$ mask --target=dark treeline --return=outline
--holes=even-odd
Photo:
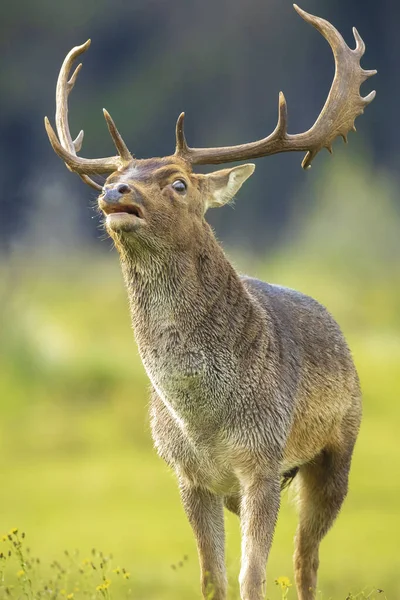
[[[190,145],[226,145],[261,138],[274,128],[277,116],[278,91],[284,89],[289,109],[289,131],[293,133],[307,129],[314,121],[325,100],[333,74],[333,60],[328,46],[318,33],[300,19],[289,0],[78,0],[20,0],[3,5],[0,26],[1,60],[0,172],[2,212],[0,231],[3,249],[7,248],[11,239],[23,233],[43,188],[51,181],[75,196],[71,201],[81,205],[83,215],[94,194],[75,176],[70,174],[52,152],[43,128],[43,117],[46,113],[53,119],[55,82],[61,62],[69,49],[91,37],[93,45],[83,59],[84,66],[71,98],[70,122],[73,136],[83,127],[86,133],[81,155],[92,157],[115,153],[100,112],[104,105],[111,112],[131,150],[138,157],[170,154],[174,148],[174,128],[177,115],[185,109],[187,137]],[[350,134],[352,149],[366,148],[377,165],[385,166],[397,176],[399,153],[395,114],[400,94],[397,62],[399,57],[398,8],[395,0],[348,0],[302,0],[302,8],[330,20],[342,33],[350,46],[354,46],[350,27],[356,25],[368,47],[362,62],[365,69],[378,68],[378,76],[366,83],[363,92],[376,88],[379,96],[358,121],[358,135]],[[289,212],[294,190],[306,177],[300,168],[301,155],[280,155],[257,161],[256,176],[248,183],[246,205],[211,217],[223,237],[239,240],[251,239],[254,247],[267,245],[277,239]],[[314,171],[329,158],[319,156],[314,164]],[[90,234],[98,235],[94,225]]]

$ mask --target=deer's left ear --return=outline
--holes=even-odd
[[[223,206],[231,200],[239,190],[243,183],[251,176],[255,169],[255,165],[250,163],[214,172],[203,176],[205,180],[207,188],[205,209]]]

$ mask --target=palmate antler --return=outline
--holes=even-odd
[[[360,60],[365,51],[365,45],[357,31],[353,28],[356,45],[354,50],[349,48],[338,31],[327,20],[311,15],[294,5],[295,9],[304,20],[311,24],[325,37],[332,49],[335,61],[335,76],[326,102],[314,125],[306,132],[293,135],[287,133],[287,108],[283,92],[279,96],[279,114],[277,126],[271,134],[262,140],[234,146],[214,148],[191,148],[187,145],[183,129],[184,113],[179,116],[176,126],[176,147],[175,154],[192,164],[215,164],[252,159],[282,152],[297,151],[306,151],[306,155],[302,163],[303,168],[308,168],[318,152],[324,147],[330,150],[335,137],[342,136],[346,142],[348,131],[355,130],[354,121],[375,97],[375,90],[363,98],[359,91],[361,84],[369,77],[376,74],[376,70],[364,71],[360,65]],[[76,156],[82,145],[83,130],[73,142],[69,131],[68,120],[68,96],[73,87],[82,64],[78,65],[70,79],[67,79],[73,62],[77,56],[86,51],[90,44],[89,39],[85,44],[72,49],[65,59],[58,78],[56,96],[56,125],[58,139],[46,116],[45,125],[53,149],[64,161],[69,169],[79,174],[84,181],[96,189],[102,188],[87,175],[100,174],[107,174],[122,168],[132,162],[133,158],[107,111],[103,110],[109,130],[119,154],[111,157],[98,159],[87,159]]]
[[[356,117],[363,113],[365,108],[374,98],[377,92],[373,91],[364,98],[360,96],[359,90],[362,83],[369,77],[376,74],[376,70],[364,71],[360,65],[360,59],[365,51],[365,45],[355,27],[353,31],[357,47],[353,50],[348,47],[341,35],[328,21],[307,13],[294,4],[294,8],[303,19],[314,26],[325,38],[331,46],[335,60],[335,76],[326,102],[318,118],[312,127],[306,132],[294,135],[287,134],[287,109],[285,97],[281,91],[279,98],[279,114],[277,126],[269,136],[258,141],[235,146],[214,148],[189,148],[186,142],[183,129],[184,113],[179,116],[176,128],[176,154],[193,164],[216,164],[257,158],[282,152],[297,151],[308,151],[302,163],[303,168],[308,168],[318,152],[324,147],[331,151],[332,142],[340,134],[346,143],[349,130],[355,130],[354,122]]]

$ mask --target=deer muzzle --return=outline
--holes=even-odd
[[[123,183],[105,186],[98,200],[99,207],[106,216],[106,224],[108,228],[114,231],[131,231],[136,229],[144,220],[141,194],[127,184]]]

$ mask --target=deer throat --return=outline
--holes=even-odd
[[[151,274],[135,271],[132,265],[123,265],[125,281],[127,286],[134,332],[142,361],[152,385],[173,416],[191,430],[208,427],[217,427],[226,402],[237,382],[232,377],[232,373],[237,373],[237,333],[232,326],[232,322],[241,318],[248,310],[248,297],[242,286],[236,273],[226,259],[213,263],[213,257],[204,259],[204,255],[196,260],[178,265],[171,262],[165,271]]]

